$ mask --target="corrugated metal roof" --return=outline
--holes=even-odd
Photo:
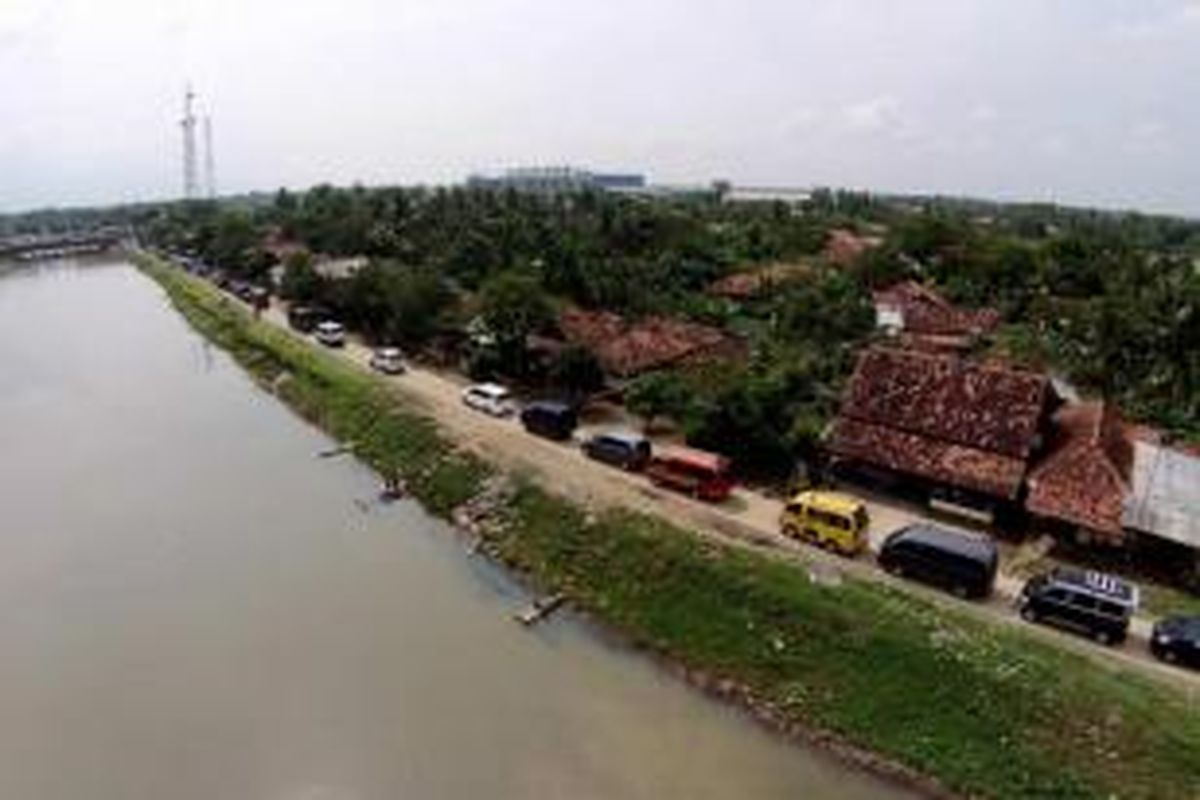
[[[1126,527],[1195,548],[1200,548],[1200,458],[1178,450],[1139,440],[1134,446],[1132,481],[1132,492],[1125,505],[1122,521]]]

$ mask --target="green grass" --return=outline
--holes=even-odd
[[[489,549],[545,587],[558,589],[639,644],[715,678],[733,680],[784,727],[796,725],[846,742],[933,778],[956,793],[989,798],[1200,798],[1200,708],[1178,691],[1131,674],[1111,672],[1016,630],[1002,629],[881,585],[846,580],[836,588],[814,584],[794,566],[712,544],[656,518],[621,511],[591,518],[567,502],[524,482],[505,512],[508,524],[488,529]],[[305,417],[322,426],[380,469],[398,468],[425,506],[442,516],[477,492],[490,468],[441,439],[430,421],[406,408],[373,377],[252,318],[213,288],[149,258],[140,265],[165,288],[186,317]]]
[[[847,581],[834,588],[813,584],[801,570],[757,555],[716,546],[659,521],[631,513],[610,513],[589,525],[578,509],[529,485],[518,494],[509,524],[492,533],[496,550],[508,562],[561,589],[644,645],[706,672],[741,682],[782,719],[833,734],[939,780],[944,786],[964,794],[1000,798],[1148,797],[1193,799],[1200,796],[1200,715],[1183,695],[1134,676],[1107,672],[1086,660],[1034,640],[1018,631],[1005,631],[879,585]]]
[[[1200,597],[1184,590],[1153,583],[1146,582],[1141,584],[1141,606],[1143,610],[1155,616],[1164,616],[1176,614],[1184,614],[1200,616]]]

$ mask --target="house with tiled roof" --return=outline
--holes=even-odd
[[[1034,516],[1069,528],[1082,540],[1121,544],[1125,539],[1122,517],[1131,488],[1131,478],[1134,456],[1133,431],[1111,403],[1091,402],[1065,406],[1054,416],[1048,452],[1030,472],[1027,481],[1026,509]]]
[[[849,229],[838,228],[829,231],[824,251],[824,255],[827,261],[838,266],[851,266],[863,253],[882,245],[884,240],[877,236],[866,236],[860,235]]]
[[[888,472],[930,488],[949,487],[979,498],[1016,503],[1032,460],[1044,447],[1052,415],[1060,402],[1047,376],[1007,365],[977,362],[954,355],[876,346],[862,353],[844,394],[841,408],[827,435],[826,448],[838,461]]]
[[[873,293],[877,326],[889,335],[897,337],[906,345],[928,349],[960,350],[968,347],[980,337],[992,331],[1000,324],[1000,314],[995,308],[967,309],[956,306],[936,291],[915,281],[908,280]]]
[[[744,358],[747,353],[746,342],[720,329],[676,318],[654,316],[631,322],[612,312],[568,308],[559,313],[558,326],[566,342],[591,351],[606,373],[617,378],[629,378],[653,370],[707,361]]]
[[[811,266],[804,263],[774,263],[730,274],[710,284],[705,290],[708,295],[733,300],[746,300],[769,293],[774,288],[811,272]]]

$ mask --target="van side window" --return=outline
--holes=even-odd
[[[1097,607],[1097,602],[1095,598],[1090,595],[1073,593],[1071,599],[1071,603],[1078,608],[1089,611],[1094,611]]]
[[[1069,595],[1064,589],[1058,588],[1054,588],[1049,590],[1045,593],[1045,597],[1052,602],[1061,603],[1065,603],[1069,602]]]

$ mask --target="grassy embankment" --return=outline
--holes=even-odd
[[[534,486],[523,485],[503,512],[507,524],[488,528],[489,550],[545,587],[555,587],[638,644],[685,666],[691,675],[751,706],[782,729],[818,736],[928,777],[956,793],[995,798],[1139,797],[1200,798],[1200,712],[1194,700],[1133,675],[1114,673],[1013,630],[1002,630],[886,587],[849,580],[835,587],[812,584],[803,571],[756,555],[713,545],[659,520],[639,514],[615,512],[593,517]],[[208,285],[145,258],[142,268],[164,286],[183,315],[294,408],[342,440],[354,440],[363,459],[379,467],[398,466],[418,499],[443,516],[477,491],[490,468],[442,440],[432,423],[409,410],[376,379],[251,317]]]

